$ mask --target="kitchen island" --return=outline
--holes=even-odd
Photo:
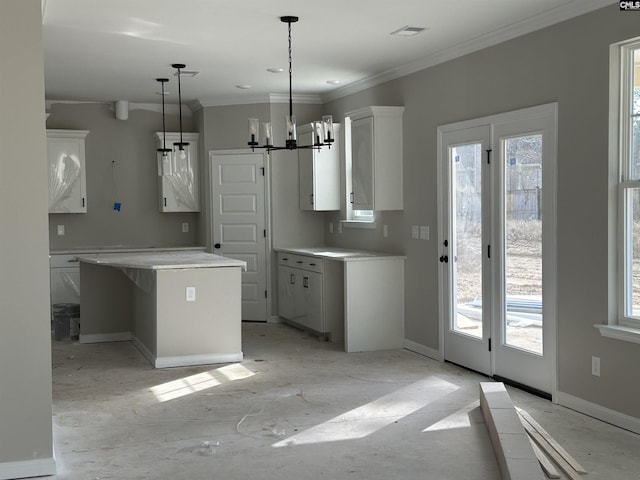
[[[241,343],[241,270],[247,266],[245,262],[199,251],[182,251],[178,252],[122,253],[80,255],[81,308],[80,343],[91,343],[130,340],[153,365],[158,368],[241,361],[243,357]]]

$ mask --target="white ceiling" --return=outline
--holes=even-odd
[[[331,99],[567,19],[616,2],[609,0],[324,0],[320,1],[266,0],[43,0],[43,22],[46,100],[89,101],[126,100],[137,103],[160,103],[158,77],[169,77],[167,103],[177,103],[177,83],[171,63],[182,63],[199,74],[192,78],[182,76],[182,97],[184,103],[197,101],[204,105],[219,105],[267,101],[269,94],[288,94],[287,25],[278,19],[284,15],[300,16],[300,21],[292,25],[294,95],[311,95],[323,100]],[[425,31],[413,37],[391,36],[391,32],[405,26],[426,27]],[[266,71],[273,66],[283,68],[284,72],[276,74]],[[251,85],[252,89],[240,90],[236,85]],[[340,80],[338,85],[327,84],[328,80]]]

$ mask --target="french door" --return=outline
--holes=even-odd
[[[555,234],[555,187],[556,105],[552,104],[445,126],[439,128],[439,232],[442,338],[444,359],[496,378],[520,384],[550,395],[555,391],[555,313],[556,309]]]

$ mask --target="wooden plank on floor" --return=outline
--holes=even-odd
[[[553,479],[557,479],[561,478],[557,470],[554,465],[536,443],[529,437],[530,442],[534,452],[544,472],[548,478]]]
[[[572,467],[576,471],[581,474],[586,474],[587,472],[554,438],[526,411],[516,406],[517,411],[523,419],[531,425],[539,434],[545,438],[548,442]]]
[[[526,432],[551,459],[566,475],[569,480],[581,480],[580,474],[556,451],[545,438],[541,435],[527,422],[523,421],[523,426]]]

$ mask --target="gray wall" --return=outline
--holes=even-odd
[[[83,247],[122,246],[146,247],[153,246],[190,246],[199,244],[199,213],[160,213],[158,206],[158,195],[155,132],[163,130],[161,112],[131,108],[128,120],[116,120],[112,104],[102,103],[85,103],[81,104],[53,103],[50,109],[50,116],[46,123],[47,128],[89,130],[85,141],[87,188],[87,214],[49,214],[49,233],[51,250],[56,250]],[[179,131],[178,114],[166,114],[166,131]],[[183,107],[183,131],[193,131],[191,115],[186,114]],[[57,236],[56,225],[65,225],[65,236]],[[182,222],[187,222],[191,225],[188,233],[182,233]],[[115,200],[123,206],[119,212],[112,208]]]
[[[558,354],[560,391],[635,417],[640,417],[640,384],[629,376],[640,360],[640,345],[603,338],[592,325],[607,321],[607,302],[608,100],[609,44],[640,35],[640,24],[636,15],[618,11],[618,4],[425,70],[325,105],[327,112],[339,117],[346,111],[368,105],[404,105],[404,181],[405,211],[383,213],[383,222],[390,224],[390,238],[383,243],[379,230],[347,230],[341,235],[327,235],[327,241],[334,245],[381,250],[396,248],[406,254],[406,338],[437,350],[439,337],[438,308],[436,130],[439,125],[556,101],[559,105],[558,144],[558,193]],[[431,241],[410,240],[410,227],[413,223],[431,226]],[[591,376],[591,355],[600,356],[602,364],[602,377]],[[326,221],[337,221],[336,215],[329,215]]]
[[[19,464],[23,467],[21,473],[44,474],[53,472],[51,366],[47,218],[47,177],[43,162],[46,156],[44,87],[41,7],[40,0],[3,0],[0,4],[0,61],[11,68],[0,68],[0,144],[2,148],[0,183],[0,297],[0,426],[0,478]],[[48,471],[38,471],[37,465],[49,467]]]

